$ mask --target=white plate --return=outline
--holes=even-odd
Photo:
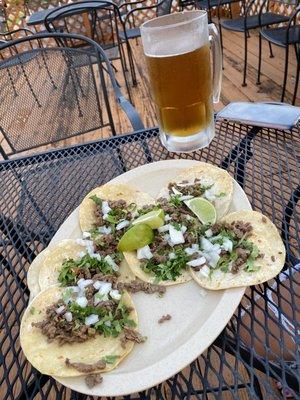
[[[219,291],[206,291],[192,281],[186,284],[168,287],[166,293],[162,298],[142,293],[134,294],[133,298],[139,315],[139,331],[148,338],[145,343],[135,345],[134,349],[126,359],[113,371],[104,375],[103,383],[91,389],[87,387],[83,378],[62,378],[56,379],[69,388],[85,394],[101,396],[116,396],[128,394],[144,390],[158,384],[167,379],[182,369],[204,352],[224,328],[236,309],[244,293],[245,288],[237,288]],[[168,160],[145,165],[130,171],[112,180],[113,183],[126,183],[146,192],[155,197],[163,186],[187,167],[195,165],[198,161],[184,160]],[[78,221],[78,207],[62,225],[51,241],[51,245],[63,239],[80,237],[81,233]],[[234,182],[234,194],[230,211],[245,210],[251,210],[251,206],[244,192],[235,180]],[[158,324],[158,319],[163,315],[169,313],[173,318],[163,324]]]

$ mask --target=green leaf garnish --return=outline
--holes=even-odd
[[[144,272],[149,273],[155,274],[155,284],[161,281],[170,280],[174,281],[178,277],[182,274],[182,270],[186,269],[186,265],[189,260],[189,257],[184,250],[180,248],[175,250],[175,258],[171,260],[169,258],[166,262],[158,264],[158,265],[153,262],[152,259],[148,260],[143,264],[141,266]]]
[[[180,201],[180,197],[183,195],[176,194],[178,195],[174,195],[170,196],[169,202],[175,206],[176,207],[178,207],[181,206],[183,203],[181,199]]]
[[[104,274],[115,274],[114,269],[102,258],[99,260],[90,256],[91,255],[87,254],[81,258],[77,260],[71,259],[67,259],[63,261],[62,266],[59,273],[58,280],[64,287],[69,285],[76,284],[78,274],[83,270],[89,270],[91,273],[93,275],[100,272]]]
[[[94,201],[97,205],[101,206],[102,205],[102,201],[97,195],[93,195],[89,197],[91,198],[90,199]]]
[[[102,358],[102,360],[107,364],[114,364],[119,357],[120,359],[120,356],[118,355],[109,355]]]

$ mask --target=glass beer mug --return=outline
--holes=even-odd
[[[222,65],[221,50],[218,31],[214,24],[208,24],[207,13],[199,10],[171,14],[153,19],[141,25],[141,36],[149,74],[153,100],[155,104],[159,123],[161,141],[169,151],[178,152],[189,152],[209,145],[214,136],[213,102],[218,102],[220,93],[222,76]],[[213,59],[213,74],[211,73],[210,50],[211,44]]]

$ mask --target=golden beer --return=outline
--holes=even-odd
[[[162,130],[169,135],[178,136],[188,136],[196,134],[204,130],[211,124],[213,116],[212,103],[212,84],[210,60],[210,52],[209,43],[195,50],[178,55],[162,56],[146,56],[147,65],[149,73],[153,99],[155,103],[157,111],[157,116]]]

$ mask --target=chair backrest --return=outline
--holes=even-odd
[[[114,97],[122,97],[120,90],[116,82],[112,68],[102,48],[92,40],[80,35],[58,34],[41,34],[15,40],[0,46],[0,53],[12,46],[17,49],[17,54],[0,61],[0,129],[11,149],[11,153],[16,153],[48,144],[64,140],[73,136],[106,127],[106,135],[115,134],[115,127],[112,117],[105,76],[109,77]],[[85,42],[93,50],[92,54],[83,48],[74,48],[69,45],[71,41]],[[49,47],[49,37],[60,42],[60,47]],[[24,51],[23,47],[30,41],[34,49]],[[43,47],[38,46],[42,42]]]
[[[165,15],[170,14],[172,6],[172,4],[173,0],[165,0],[158,2],[157,9],[157,16],[161,16]]]
[[[135,3],[134,5],[137,7],[131,6],[129,2],[122,5],[127,7],[128,11],[124,20],[125,24],[128,24],[129,28],[133,27],[135,28],[141,26],[142,24],[150,19],[161,16],[166,15],[170,13],[172,8],[172,0],[157,0],[157,2],[151,5],[147,6],[147,0],[142,0]]]
[[[60,32],[82,34],[92,39],[104,47],[115,46],[119,41],[119,28],[122,27],[122,21],[118,6],[112,2],[104,0],[96,0],[90,1],[87,0],[78,2],[67,4],[49,11],[44,20],[44,25],[49,32]]]

